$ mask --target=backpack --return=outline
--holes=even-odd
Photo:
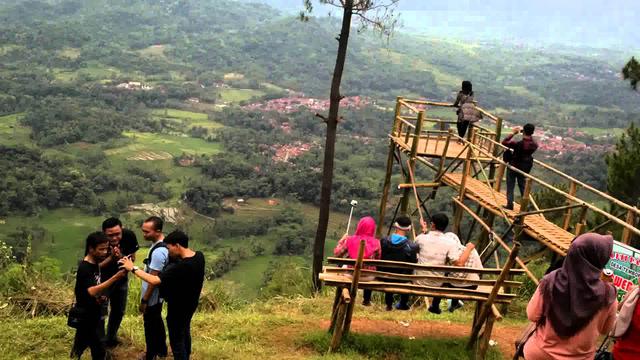
[[[153,252],[158,249],[161,248],[167,248],[167,246],[164,242],[160,241],[157,245],[153,246],[149,252],[149,253],[146,259],[143,260],[143,262],[147,267],[150,265],[152,257]],[[169,260],[165,266],[165,267],[171,262],[170,257]]]
[[[480,112],[476,107],[473,101],[473,95],[465,95],[460,102],[460,107],[458,111],[458,121],[467,121],[472,123],[478,121],[482,118],[482,114]]]

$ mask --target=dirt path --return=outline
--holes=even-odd
[[[368,333],[392,336],[424,338],[429,337],[437,338],[452,337],[459,337],[468,336],[470,330],[470,324],[452,323],[441,321],[401,321],[358,319],[354,318],[351,327],[352,331],[359,333]],[[492,334],[492,339],[497,341],[497,345],[506,358],[513,358],[514,342],[523,329],[517,326],[501,326],[498,322],[494,327]],[[328,329],[329,325],[329,320],[324,320],[318,324],[320,328]]]

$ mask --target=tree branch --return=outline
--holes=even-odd
[[[319,113],[316,113],[315,116],[320,118],[324,121],[322,122],[328,123],[328,119],[324,116]]]

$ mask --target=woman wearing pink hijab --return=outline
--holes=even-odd
[[[375,220],[372,217],[368,216],[361,219],[358,223],[355,234],[351,236],[345,234],[334,250],[335,257],[347,257],[353,259],[357,259],[361,239],[365,240],[364,259],[380,259],[381,255],[381,249],[380,240],[374,237],[376,226]],[[371,299],[372,291],[365,288],[364,293],[363,306],[371,306]],[[371,281],[375,277],[367,276],[362,276],[361,281]],[[375,266],[364,266],[363,269],[376,270]]]
[[[601,279],[601,274],[611,255],[613,244],[613,236],[588,233],[576,238],[571,245],[562,267],[546,275],[541,281],[527,308],[527,317],[533,322],[537,323],[537,328],[534,334],[524,345],[524,355],[526,360],[564,360],[571,359],[590,360],[595,358],[597,336],[607,334],[613,328],[616,317],[616,291],[612,284]]]

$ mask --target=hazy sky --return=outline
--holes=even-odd
[[[425,33],[430,35],[485,40],[509,40],[513,41],[553,43],[567,45],[605,47],[630,47],[640,50],[640,32],[637,27],[640,22],[640,0],[535,0],[529,1],[507,0],[462,0],[448,1],[400,0],[398,8],[405,31]],[[280,9],[297,10],[302,9],[302,0],[252,0],[270,4]],[[323,8],[318,7],[317,15],[323,14]]]

